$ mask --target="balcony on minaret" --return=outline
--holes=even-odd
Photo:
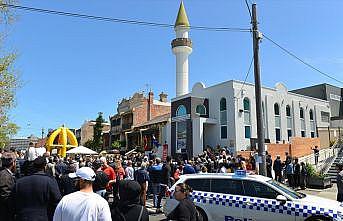
[[[172,40],[171,44],[172,48],[180,46],[187,46],[191,48],[192,48],[192,43],[191,39],[187,38],[177,38],[173,40]]]

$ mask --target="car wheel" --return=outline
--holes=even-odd
[[[313,216],[315,217],[311,217],[307,219],[305,220],[307,221],[332,221],[332,218],[325,217],[319,216]]]
[[[198,213],[198,217],[200,221],[208,221],[207,215],[206,214],[203,209],[202,209],[198,207],[196,207],[196,209]]]

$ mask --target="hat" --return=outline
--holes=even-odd
[[[87,167],[83,167],[79,169],[74,173],[70,173],[69,176],[71,178],[78,178],[76,177],[83,179],[83,180],[94,181],[95,179],[96,174],[94,172],[91,168]]]

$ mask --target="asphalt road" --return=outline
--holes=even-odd
[[[325,198],[329,199],[336,200],[337,190],[336,184],[334,184],[332,188],[330,188],[322,190],[314,189],[309,189],[300,191],[306,194],[309,194]],[[155,209],[153,208],[153,204],[152,199],[148,199],[147,204],[147,208],[151,214],[150,215],[150,221],[160,221],[166,218],[162,213],[158,214],[155,213]],[[164,202],[163,200],[162,205]]]
[[[146,206],[150,214],[149,219],[151,221],[160,221],[166,219],[166,218],[163,213],[160,213],[156,214],[155,212],[155,208],[153,208],[153,201],[152,199],[148,199],[147,202]],[[162,200],[162,205],[164,204],[164,200]]]

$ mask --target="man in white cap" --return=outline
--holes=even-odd
[[[95,173],[91,168],[87,167],[82,167],[75,172],[77,173],[70,173],[69,177],[77,179],[77,185],[80,189],[79,191],[66,195],[62,199],[59,203],[55,211],[53,219],[55,221],[78,221],[82,220],[93,221],[111,221],[111,214],[109,206],[107,201],[99,195],[93,192],[92,184],[95,179]]]

